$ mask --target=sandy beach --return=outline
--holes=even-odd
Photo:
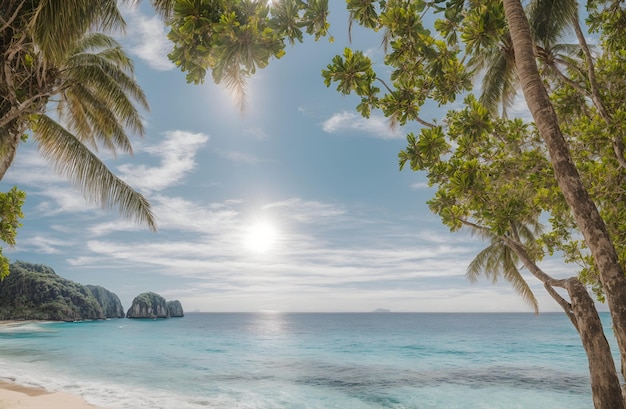
[[[43,389],[26,387],[7,381],[0,381],[0,409],[97,409],[97,407],[89,404],[80,397],[65,393],[49,392]]]
[[[44,389],[31,387],[27,387],[14,383],[9,380],[0,380],[0,409],[97,409],[97,407],[89,404],[80,397],[66,393],[50,392]],[[23,321],[0,321],[0,327],[16,329],[27,324],[36,323],[41,321],[28,320]]]

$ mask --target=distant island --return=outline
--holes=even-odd
[[[373,311],[375,313],[387,313],[391,312],[391,310],[382,308],[378,308]]]
[[[18,261],[10,265],[10,274],[0,282],[0,320],[32,320],[70,321],[95,320],[113,318],[159,318],[180,317],[184,316],[182,305],[178,300],[168,302],[156,293],[142,293],[134,299],[133,304],[126,315],[118,296],[104,287],[92,285],[83,285],[59,276],[48,266]]]
[[[155,293],[147,292],[139,295],[134,299],[132,305],[126,314],[127,318],[158,318],[183,317],[184,315],[183,309],[181,304],[178,300],[172,301],[167,301],[161,296]]]

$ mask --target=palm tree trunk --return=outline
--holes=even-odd
[[[606,295],[622,360],[626,359],[626,277],[599,212],[590,197],[571,158],[567,144],[562,134],[555,111],[540,77],[533,51],[533,43],[527,18],[519,0],[503,0],[505,12],[513,44],[518,75],[527,104],[539,131],[547,146],[557,182],[575,218],[577,224],[593,256],[599,272],[599,277]]]
[[[602,323],[595,307],[594,302],[584,286],[578,278],[572,278],[566,281],[566,288],[570,298],[572,310],[577,322],[577,328],[588,359],[593,400],[595,408],[617,409],[626,407],[615,365],[608,342],[604,334]]]
[[[0,180],[2,180],[6,172],[12,163],[16,153],[18,146],[20,142],[20,136],[18,132],[12,132],[6,128],[0,128]]]
[[[540,269],[528,254],[523,246],[517,242],[503,237],[506,243],[530,272],[543,283],[546,289],[551,296],[562,308],[578,332],[587,356],[588,361],[593,400],[595,409],[626,409],[626,404],[622,392],[618,375],[609,344],[604,334],[604,329],[593,300],[585,287],[578,278],[574,277],[564,280],[556,280]],[[561,287],[567,289],[570,300],[569,304],[554,290],[553,286]]]

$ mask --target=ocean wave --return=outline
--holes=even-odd
[[[46,333],[50,333],[54,331],[50,324],[54,324],[53,322],[43,321],[13,321],[0,324],[0,334],[23,334]]]

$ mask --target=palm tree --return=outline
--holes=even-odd
[[[127,130],[143,136],[143,128],[139,108],[148,109],[145,96],[133,77],[133,67],[129,58],[112,38],[104,34],[88,31],[95,26],[104,29],[123,28],[124,24],[115,0],[70,0],[62,2],[47,0],[35,1],[1,0],[0,9],[6,19],[0,20],[0,51],[3,55],[3,63],[0,67],[0,180],[10,166],[20,143],[30,131],[42,154],[88,198],[105,207],[118,207],[120,214],[156,230],[156,224],[148,202],[145,198],[113,174],[95,154],[100,149],[116,152],[133,153]],[[55,113],[55,119],[47,113]]]
[[[470,55],[468,64],[476,76],[481,79],[481,93],[480,102],[494,113],[500,107],[503,117],[507,117],[507,110],[511,107],[520,86],[516,71],[515,56],[510,34],[505,21],[501,2],[496,6],[478,5],[470,10],[464,22],[463,36]],[[535,46],[536,55],[543,69],[541,73],[543,77],[557,84],[565,82],[584,95],[588,94],[584,87],[571,79],[564,73],[563,69],[580,71],[580,54],[582,45],[559,43],[565,32],[574,26],[579,28],[576,2],[568,0],[532,0],[526,8]]]
[[[515,64],[513,50],[510,37],[507,33],[495,46],[486,48],[479,53],[473,55],[468,65],[472,68],[476,75],[482,75],[480,102],[492,112],[496,111],[499,106],[501,109],[502,117],[507,117],[507,111],[512,105],[519,86],[515,69]]]
[[[21,31],[26,29],[39,50],[42,57],[50,63],[57,64],[63,62],[67,55],[73,48],[75,43],[89,30],[97,31],[124,30],[125,24],[115,0],[65,0],[61,2],[50,0],[27,1],[3,0],[3,3],[13,5],[16,20],[21,20],[21,24],[17,26],[11,25]]]
[[[523,300],[533,308],[535,314],[539,314],[539,306],[536,298],[527,282],[518,269],[519,261],[517,255],[503,239],[484,230],[473,229],[472,232],[484,236],[488,236],[490,240],[490,245],[477,254],[467,268],[466,277],[470,282],[477,282],[481,275],[485,275],[492,283],[496,283],[499,278],[503,278],[510,283]],[[529,243],[533,235],[530,229],[522,225],[519,229],[526,236],[530,236],[528,241]]]
[[[569,152],[567,144],[561,131],[556,113],[540,76],[534,54],[534,47],[529,23],[523,8],[519,0],[504,0],[504,7],[514,49],[518,75],[527,104],[539,131],[548,149],[556,180],[574,216],[577,225],[583,235],[598,268],[600,280],[604,288],[614,325],[616,337],[622,358],[626,358],[626,277],[603,220],[584,185]]]

